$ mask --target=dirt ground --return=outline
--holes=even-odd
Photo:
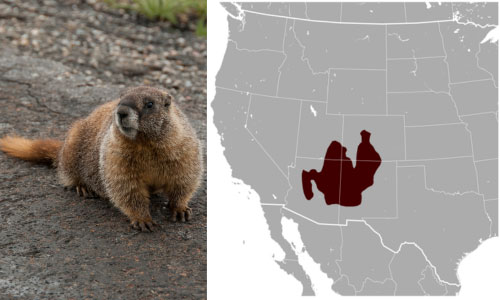
[[[167,221],[166,199],[153,198],[151,214],[161,227],[152,233],[140,233],[130,228],[127,219],[106,200],[80,198],[75,191],[65,190],[58,182],[54,169],[17,160],[0,153],[0,299],[206,299],[206,175],[199,191],[191,202],[195,218],[186,224]],[[193,33],[172,28],[167,24],[151,23],[139,17],[110,9],[98,1],[0,1],[0,135],[15,134],[31,138],[48,137],[63,139],[68,126],[76,119],[85,116],[98,105],[114,98],[126,87],[147,84],[169,90],[190,119],[200,138],[206,145],[206,39],[197,37]]]

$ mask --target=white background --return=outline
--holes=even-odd
[[[260,206],[258,195],[240,180],[232,178],[230,168],[224,156],[219,136],[213,122],[213,112],[211,103],[215,95],[215,77],[222,62],[227,42],[227,15],[223,7],[216,1],[208,0],[208,113],[207,118],[208,136],[208,296],[210,300],[219,299],[299,299],[302,292],[302,286],[296,279],[279,268],[274,260],[282,258],[284,254],[276,243],[272,240]],[[462,286],[459,299],[500,299],[500,289],[498,285],[500,277],[500,238],[496,237],[488,240],[463,260],[459,267],[458,273]],[[324,291],[329,289],[327,280],[319,277],[315,287]],[[331,293],[317,298],[321,299],[341,297]],[[290,231],[286,235],[293,235],[293,224],[289,224]],[[317,267],[312,263],[311,268]],[[320,274],[311,278],[316,279]],[[404,297],[393,297],[397,299]]]

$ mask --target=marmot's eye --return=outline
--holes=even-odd
[[[148,102],[146,105],[147,108],[152,108],[153,106],[153,102]]]

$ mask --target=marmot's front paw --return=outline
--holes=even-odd
[[[157,224],[155,221],[151,220],[142,221],[138,220],[132,220],[131,223],[131,227],[137,230],[139,230],[143,232],[152,232],[154,226],[157,226]]]
[[[77,185],[76,187],[76,191],[79,196],[83,196],[85,198],[92,198],[96,197],[92,190],[86,188],[85,186],[81,185]]]
[[[176,222],[179,216],[181,222],[189,221],[191,218],[192,213],[192,209],[190,207],[186,206],[180,207],[182,206],[178,206],[174,207],[170,207],[171,215],[170,221]]]

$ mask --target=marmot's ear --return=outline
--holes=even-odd
[[[132,87],[133,88],[129,87],[127,88],[126,88],[120,91],[119,97],[121,98],[126,94],[132,90],[134,88]]]
[[[164,91],[163,92],[162,94],[165,102],[164,106],[166,107],[170,106],[171,102],[173,101],[173,97],[168,93]]]

